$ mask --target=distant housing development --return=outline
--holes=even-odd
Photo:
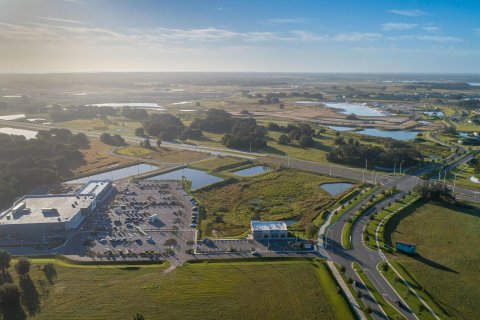
[[[288,233],[286,223],[282,221],[263,221],[251,220],[251,231],[254,239],[269,239],[288,238]]]
[[[37,236],[43,234],[53,234],[60,235],[66,231],[78,228],[88,214],[94,211],[96,207],[101,205],[104,200],[108,195],[112,185],[111,181],[107,180],[89,181],[82,189],[75,193],[69,194],[29,195],[24,196],[15,202],[13,206],[0,214],[0,231],[3,235],[18,236]]]

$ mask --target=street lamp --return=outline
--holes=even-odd
[[[467,168],[468,168],[468,164],[467,166],[462,169],[462,170],[455,174],[454,179],[453,191],[451,192],[455,192],[456,181],[457,175],[461,173],[461,172]]]

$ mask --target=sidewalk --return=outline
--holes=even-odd
[[[358,318],[362,320],[367,320],[367,319],[361,308],[353,296],[347,285],[338,271],[334,264],[331,260],[327,260],[327,264],[329,267],[332,273],[345,294],[349,302],[353,308]]]

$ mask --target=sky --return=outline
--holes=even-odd
[[[463,0],[459,1],[321,0],[255,0],[160,0],[156,1],[128,0],[0,0],[0,72],[194,71],[288,72],[445,73],[480,73],[480,1]]]

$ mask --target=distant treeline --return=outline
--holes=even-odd
[[[332,162],[351,165],[357,167],[365,167],[366,164],[371,167],[376,166],[391,168],[395,166],[399,167],[402,161],[403,169],[416,164],[422,159],[421,153],[412,146],[404,142],[391,139],[386,139],[382,147],[362,144],[352,138],[347,140],[342,137],[337,137],[335,140],[336,148],[328,153],[327,154],[327,159]]]
[[[35,187],[42,185],[51,185],[61,182],[64,178],[72,176],[71,170],[83,164],[84,161],[82,153],[78,150],[81,145],[85,145],[88,141],[85,136],[81,133],[75,135],[66,129],[54,129],[47,131],[40,131],[35,139],[26,140],[23,136],[0,134],[0,209],[10,205],[14,198],[28,192]]]

